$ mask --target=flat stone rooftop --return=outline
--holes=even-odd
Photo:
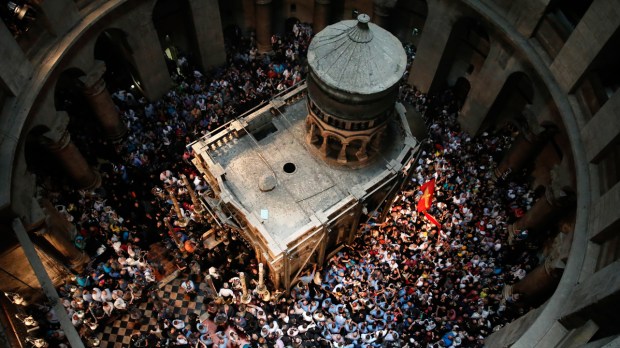
[[[267,107],[261,115],[247,116],[270,119],[274,129],[269,126],[269,121],[264,122],[273,132],[258,140],[253,135],[245,134],[228,142],[216,149],[194,147],[196,152],[222,168],[225,180],[221,180],[222,191],[227,191],[233,200],[261,223],[268,236],[264,236],[269,242],[271,250],[277,254],[286,249],[286,243],[302,230],[307,230],[309,223],[321,221],[318,215],[340,202],[359,198],[359,192],[365,192],[364,188],[383,177],[385,172],[392,170],[392,161],[398,157],[404,146],[404,134],[397,130],[398,122],[394,122],[385,138],[393,140],[392,144],[386,148],[376,161],[366,167],[356,170],[331,167],[308,151],[305,142],[305,119],[307,112],[305,97],[294,104],[287,106],[283,114],[273,116]],[[275,177],[276,185],[272,191],[262,192],[259,187],[262,178],[269,175]],[[295,167],[294,173],[285,172],[284,165],[291,162]]]

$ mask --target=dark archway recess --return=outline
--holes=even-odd
[[[435,92],[452,86],[457,82],[458,78],[476,74],[480,69],[484,63],[490,51],[490,39],[487,28],[481,21],[468,17],[463,17],[456,22],[451,31],[446,48],[440,60],[436,76],[435,81],[431,87],[431,92]]]
[[[290,17],[286,19],[285,24],[285,33],[292,33],[293,26],[296,24],[301,23],[301,22],[298,18],[294,17]]]
[[[94,56],[96,60],[104,61],[106,66],[106,71],[104,77],[108,91],[112,93],[118,90],[130,90],[135,97],[136,91],[142,95],[140,78],[133,60],[131,48],[127,41],[127,35],[123,30],[111,28],[104,31],[100,34],[96,42]]]
[[[392,13],[392,18],[394,22],[393,28],[395,28],[394,33],[402,42],[411,43],[417,46],[420,35],[422,34],[428,13],[428,6],[425,0],[399,0],[396,5],[394,10]]]
[[[44,126],[36,126],[31,129],[26,137],[25,146],[25,158],[28,171],[37,175],[38,176],[45,176],[60,177],[63,173],[60,167],[56,164],[54,159],[42,144],[41,139],[44,134],[50,131],[50,129]]]
[[[66,112],[69,117],[69,123],[67,128],[72,136],[72,140],[81,151],[87,155],[92,153],[103,158],[110,158],[104,154],[109,153],[109,149],[103,150],[104,149],[95,150],[90,148],[89,144],[96,144],[100,146],[105,146],[98,141],[94,142],[90,140],[101,138],[100,126],[89,103],[84,95],[84,85],[79,79],[86,75],[83,71],[77,68],[69,68],[61,73],[56,83],[54,94],[55,107],[57,111]]]
[[[61,73],[56,83],[54,94],[55,109],[58,111],[65,111],[70,114],[77,114],[89,112],[90,108],[83,94],[83,83],[78,79],[86,75],[82,70],[75,68],[70,68]]]
[[[456,82],[452,89],[456,101],[458,105],[459,111],[464,104],[469,92],[471,87],[469,80],[463,77],[459,77]]]
[[[158,0],[153,10],[152,19],[157,32],[161,48],[164,54],[167,66],[170,73],[178,73],[177,67],[179,57],[185,57],[190,65],[195,67],[200,65],[201,60],[196,37],[191,9],[188,0]]]
[[[524,72],[514,72],[508,77],[496,99],[489,111],[480,129],[481,131],[492,128],[502,128],[512,121],[517,121],[521,119],[527,104],[532,104],[534,96],[534,87],[530,78]]]

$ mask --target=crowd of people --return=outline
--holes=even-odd
[[[178,61],[178,74],[174,74],[175,88],[154,104],[125,91],[117,91],[113,96],[129,130],[129,136],[120,144],[103,146],[91,143],[88,152],[98,157],[105,185],[93,192],[67,191],[47,197],[56,205],[67,206],[66,215],[77,226],[76,245],[93,258],[86,271],[76,275],[58,291],[70,316],[85,341],[95,345],[98,331],[112,320],[126,314],[139,319],[136,303],[150,300],[157,314],[157,330],[135,333],[132,345],[136,346],[271,347],[331,346],[338,347],[481,347],[486,336],[521,314],[526,308],[510,305],[501,294],[502,286],[516,281],[539,262],[534,252],[506,244],[506,226],[516,218],[515,211],[528,209],[534,197],[525,184],[512,179],[497,184],[490,175],[513,136],[504,130],[472,138],[458,129],[457,108],[450,91],[436,96],[426,96],[403,83],[399,99],[415,106],[425,118],[430,137],[413,167],[410,179],[388,212],[374,212],[362,226],[354,243],[344,248],[324,265],[312,265],[285,297],[276,292],[267,300],[257,290],[259,266],[252,250],[232,229],[220,226],[212,217],[198,215],[181,174],[186,176],[198,195],[208,194],[209,188],[189,163],[192,155],[186,143],[216,128],[305,78],[304,58],[312,35],[310,26],[297,23],[285,37],[272,37],[274,55],[258,55],[254,40],[237,34],[227,39],[228,64],[204,75],[184,60]],[[151,243],[163,241],[183,280],[182,288],[190,298],[199,292],[208,292],[206,307],[212,328],[199,320],[202,313],[191,313],[185,317],[175,317],[167,300],[150,290],[163,272],[157,260],[149,260],[146,251]],[[420,185],[436,179],[435,199],[429,212],[442,224],[439,228],[416,211]],[[48,341],[63,342],[54,312],[47,307]],[[220,244],[212,248],[205,246],[202,233],[212,228]],[[250,293],[244,300],[238,272],[244,272]],[[178,211],[168,192],[178,201]]]

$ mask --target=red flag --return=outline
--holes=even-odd
[[[423,193],[418,202],[417,209],[418,212],[422,212],[427,210],[430,208],[434,193],[435,183],[435,178],[421,185],[420,189]]]
[[[423,213],[428,220],[435,225],[440,229],[441,229],[441,224],[432,216],[425,211]]]

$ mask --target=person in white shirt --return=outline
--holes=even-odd
[[[92,291],[91,297],[93,301],[102,302],[101,294],[101,290],[100,289],[95,287]]]
[[[113,300],[112,294],[109,288],[107,288],[102,291],[101,292],[101,301],[103,302],[107,302]]]
[[[189,295],[195,294],[195,290],[196,291],[194,283],[191,279],[187,279],[186,281],[182,282],[181,286],[185,292]]]
[[[226,302],[229,302],[233,300],[235,296],[234,291],[231,289],[230,288],[228,283],[224,283],[222,288],[219,290],[218,295],[224,298]]]
[[[126,302],[120,297],[116,299],[114,303],[114,307],[119,310],[125,310],[127,307]]]
[[[114,308],[113,304],[110,302],[104,302],[102,308],[104,312],[107,316],[111,316]]]

